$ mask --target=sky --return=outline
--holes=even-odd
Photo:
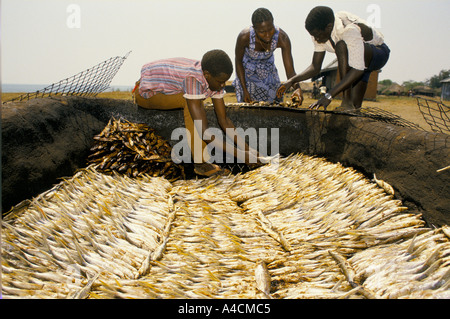
[[[305,18],[311,9],[318,5],[326,5],[337,11],[348,11],[361,17],[380,31],[391,50],[391,57],[379,76],[379,80],[389,79],[400,84],[406,81],[424,81],[445,69],[450,69],[450,18],[450,0],[336,0],[332,1],[312,0],[0,0],[1,83],[6,84],[51,84],[72,76],[112,57],[123,56],[132,51],[110,84],[132,86],[138,80],[141,67],[147,62],[170,57],[183,57],[201,60],[203,54],[212,49],[223,49],[234,62],[234,51],[237,37],[240,31],[251,25],[251,16],[254,10],[260,7],[268,8],[274,16],[274,23],[287,33],[291,41],[295,69],[298,74],[311,64],[313,49],[311,38],[304,27]],[[287,80],[279,48],[274,54],[281,81]],[[323,68],[335,58],[335,54],[327,53]],[[234,72],[230,79],[236,78]]]

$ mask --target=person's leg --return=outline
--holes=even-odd
[[[195,125],[188,108],[187,104],[186,102],[183,110],[184,114],[185,127],[189,131],[190,135],[189,146],[191,150],[192,156],[194,163],[194,171],[196,174],[208,177],[219,175],[226,175],[231,172],[227,169],[222,168],[218,165],[213,163],[209,163],[210,158],[207,152],[207,145],[201,137],[201,132],[198,131]]]
[[[192,157],[195,164],[205,163],[210,158],[206,158],[202,155],[207,145],[203,140],[201,135],[202,133],[198,131],[194,124],[194,122],[189,111],[186,100],[183,97],[184,101],[183,110],[185,126],[189,133],[189,146],[191,150]]]
[[[219,166],[213,163],[208,162],[210,158],[206,151],[207,145],[201,137],[201,133],[197,130],[188,108],[186,102],[183,110],[184,114],[185,127],[190,133],[189,145],[194,163],[194,171],[196,174],[208,177],[218,175],[225,175],[230,173],[230,171]]]
[[[364,73],[361,79],[355,83],[352,87],[351,94],[352,103],[356,109],[360,109],[364,98],[367,87],[371,72],[370,67],[373,60],[373,47],[375,46],[365,43],[364,44],[364,53],[365,65],[367,69]]]
[[[203,157],[203,151],[206,147],[206,143],[202,140],[201,136],[197,131],[195,127],[188,108],[186,99],[184,98],[182,93],[170,95],[166,95],[158,93],[147,99],[142,97],[139,93],[139,83],[136,83],[136,87],[134,91],[134,99],[136,104],[141,107],[148,109],[169,110],[183,108],[185,127],[189,133],[188,140],[188,144],[191,151],[191,155],[194,162],[199,164],[204,163],[209,159]]]
[[[149,98],[142,97],[139,93],[139,85],[137,82],[137,86],[134,91],[134,99],[136,104],[142,108],[151,109],[167,110],[180,108],[184,108],[184,105],[186,102],[182,94],[166,95],[158,93]]]
[[[352,110],[361,108],[370,75],[371,70],[366,70],[361,78],[357,81],[348,89],[343,92],[343,99],[340,108]],[[344,41],[340,41],[336,43],[335,50],[338,60],[338,69],[340,73],[342,79],[346,74],[350,68],[348,61],[348,51],[347,46]],[[364,43],[364,56],[366,68],[370,67],[373,60],[373,50],[374,46],[366,43]]]
[[[368,82],[361,80],[358,83],[352,87],[352,89],[351,93],[352,103],[355,109],[359,109],[361,108],[365,93],[367,88]]]
[[[350,67],[348,63],[348,51],[346,43],[342,40],[335,43],[335,52],[337,57],[338,65],[338,71],[342,80],[349,71]],[[342,92],[342,100],[340,108],[345,109],[354,109],[353,103],[351,99],[351,87]]]

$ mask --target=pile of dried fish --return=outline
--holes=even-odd
[[[130,177],[135,177],[144,174],[148,174],[152,176],[161,176],[170,180],[174,180],[185,177],[184,172],[184,166],[173,163],[171,156],[171,147],[168,142],[156,134],[156,131],[145,124],[132,123],[124,120],[117,120],[112,118],[102,132],[94,137],[95,143],[91,149],[92,153],[88,156],[88,164],[96,164],[99,171],[106,173],[114,171],[124,174]]]
[[[448,225],[438,229],[426,228],[421,216],[412,214],[378,184],[388,187],[378,179],[372,181],[352,169],[328,162],[323,159],[296,154],[245,173],[197,180],[178,180],[174,182],[145,174],[135,179],[114,172],[111,176],[99,173],[92,165],[25,205],[19,206],[3,221],[2,244],[3,297],[72,298],[377,298],[450,298],[450,243]]]

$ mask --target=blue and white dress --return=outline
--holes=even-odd
[[[263,101],[271,103],[274,101],[279,101],[276,97],[276,91],[280,85],[280,81],[277,69],[274,62],[274,55],[273,53],[277,47],[279,32],[279,28],[275,26],[275,32],[272,38],[269,51],[255,51],[256,34],[254,29],[251,25],[250,30],[250,41],[249,46],[245,48],[243,60],[243,64],[245,75],[245,79],[247,88],[253,101]],[[238,102],[243,102],[243,90],[239,79],[237,78],[232,82],[236,92],[236,97]]]

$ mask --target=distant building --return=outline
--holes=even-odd
[[[441,97],[442,102],[443,101],[450,101],[450,78],[448,78],[441,81],[442,84]]]
[[[420,95],[424,96],[433,97],[435,96],[435,92],[431,87],[425,86],[416,86],[418,87],[414,87],[412,90],[415,96],[416,95]]]
[[[340,75],[338,71],[338,63],[336,59],[324,68],[321,71],[317,76],[312,78],[313,81],[322,78],[322,85],[325,85],[328,91],[337,84],[340,80]],[[379,71],[373,71],[370,76],[368,84],[365,95],[365,100],[375,100],[377,95],[378,77]],[[342,95],[340,94],[337,96],[339,97]]]
[[[405,87],[398,84],[394,82],[391,85],[383,87],[380,85],[379,84],[378,91],[379,94],[388,95],[400,96],[405,94],[407,92],[406,91]]]

